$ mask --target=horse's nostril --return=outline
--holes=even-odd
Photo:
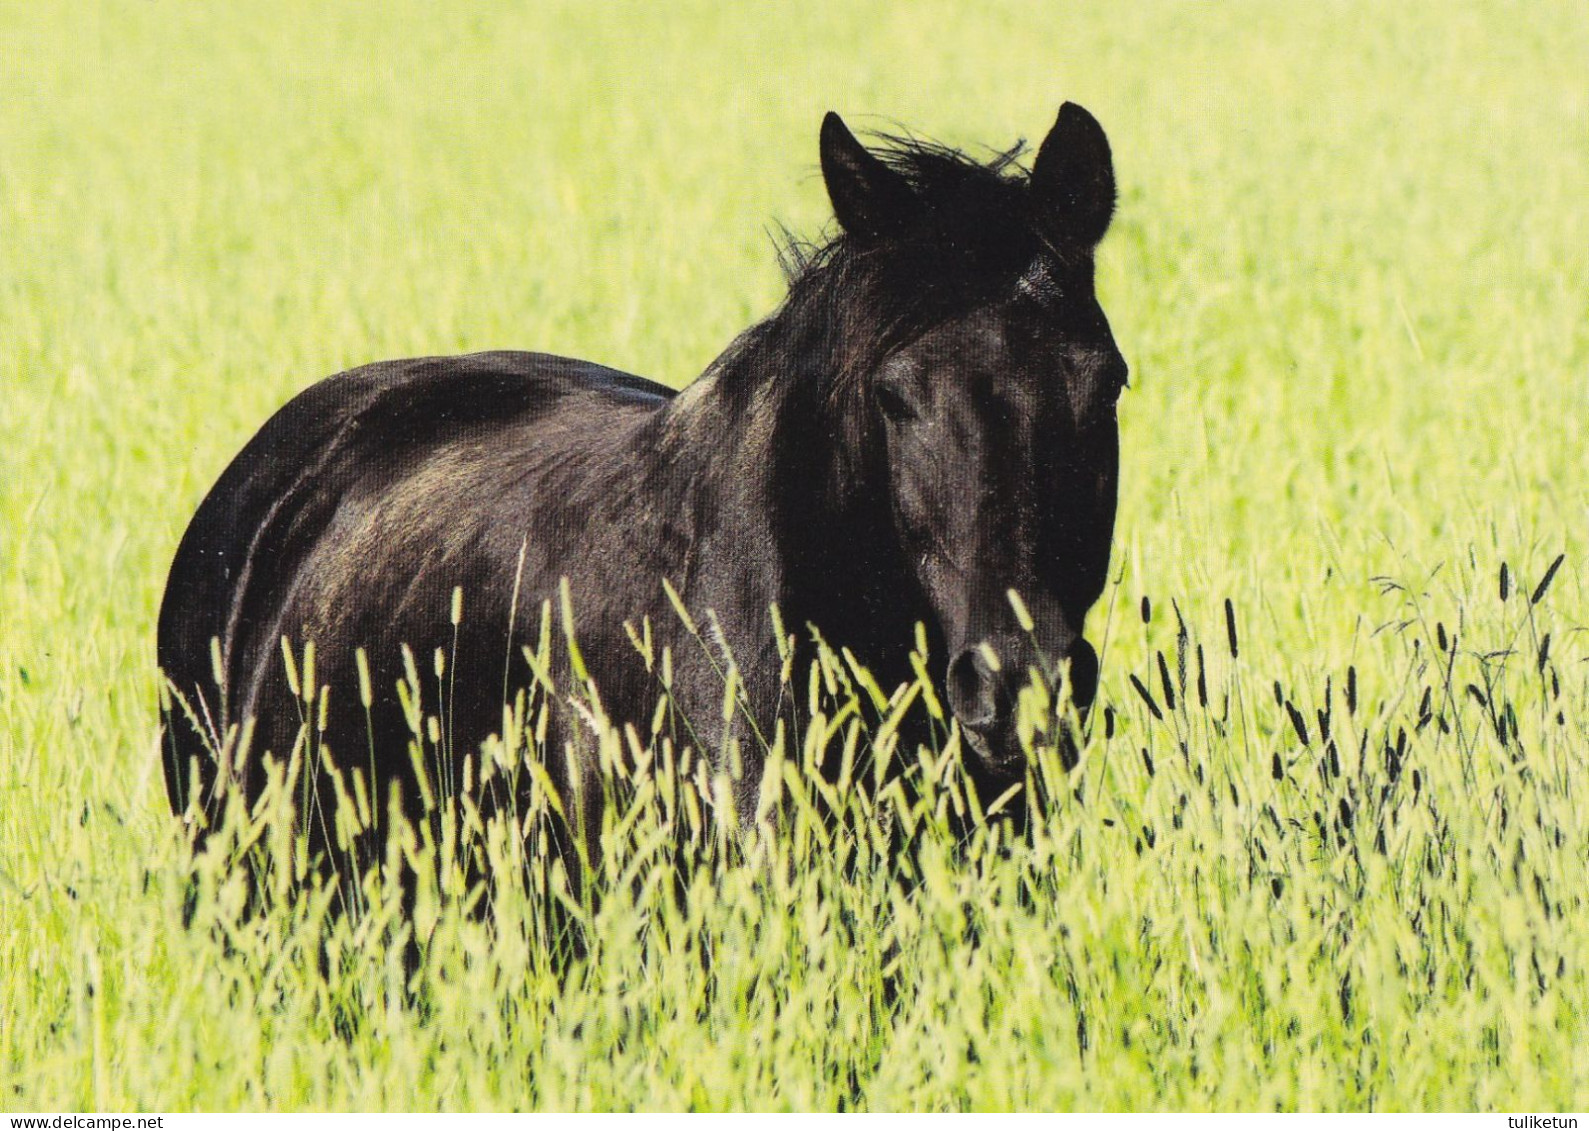
[[[1095,650],[1085,638],[1077,637],[1069,655],[1069,675],[1072,701],[1077,708],[1083,710],[1091,705],[1096,695],[1099,679],[1099,661]]]
[[[997,720],[998,697],[997,677],[988,665],[979,648],[962,650],[949,664],[947,689],[950,706],[954,714],[964,726],[974,729],[991,728]]]

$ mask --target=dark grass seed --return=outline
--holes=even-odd
[[[1530,605],[1537,605],[1542,599],[1548,590],[1565,558],[1565,552],[1558,555],[1548,568],[1545,574],[1533,592],[1530,598]]]

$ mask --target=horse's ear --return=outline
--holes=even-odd
[[[1111,152],[1104,130],[1090,113],[1078,105],[1067,102],[1061,108],[1056,122],[1042,144],[1032,167],[1030,190],[1041,221],[1054,226],[1055,234],[1089,248],[1096,245],[1104,236],[1113,214],[1116,192]]]
[[[823,119],[820,136],[820,160],[825,183],[837,219],[846,233],[864,239],[885,236],[902,228],[917,209],[916,197],[906,180],[858,142],[837,114],[829,111]]]

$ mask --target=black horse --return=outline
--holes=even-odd
[[[543,599],[574,614],[573,635],[608,716],[646,732],[662,690],[629,635],[648,620],[655,654],[672,649],[671,699],[704,757],[720,759],[738,736],[733,789],[741,820],[753,815],[765,756],[750,729],[769,733],[780,711],[780,661],[772,611],[865,660],[883,684],[907,680],[915,626],[924,625],[946,700],[973,749],[977,781],[1002,790],[1026,768],[1013,723],[1015,694],[1035,670],[1055,682],[1066,663],[1075,702],[1085,708],[1096,688],[1097,660],[1081,629],[1105,582],[1116,505],[1118,397],[1128,372],[1094,292],[1094,250],[1110,223],[1116,193],[1108,141],[1091,114],[1066,103],[1026,174],[1012,151],[983,164],[945,147],[896,138],[880,152],[866,150],[833,113],[821,124],[820,164],[841,233],[824,246],[794,252],[788,297],[773,316],[746,331],[684,392],[588,362],[514,351],[371,364],[322,381],[293,399],[245,446],[201,505],[178,548],[159,617],[159,658],[171,692],[165,712],[165,772],[172,809],[215,811],[231,789],[258,798],[270,756],[283,761],[309,731],[351,766],[369,765],[380,794],[419,796],[399,682],[416,667],[430,692],[441,686],[447,746],[462,755],[504,728],[503,706],[536,680],[522,651],[536,642]],[[538,750],[556,787],[595,806],[603,796],[577,711],[561,703]],[[281,650],[314,644],[316,682],[332,689],[327,704],[305,706]],[[673,600],[715,614],[709,650],[689,635]],[[745,709],[725,723],[722,655],[733,654]],[[555,648],[552,683],[565,686],[574,660]],[[1020,624],[1010,591],[1022,598],[1031,628]],[[444,679],[430,667],[438,648],[447,663]],[[236,748],[251,725],[250,758]]]

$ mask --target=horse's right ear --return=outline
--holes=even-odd
[[[1040,148],[1032,167],[1030,189],[1041,216],[1068,239],[1090,249],[1100,241],[1110,224],[1117,196],[1111,151],[1102,127],[1087,110],[1069,101],[1061,106],[1057,121]]]
[[[917,209],[916,197],[906,180],[858,142],[837,114],[829,111],[823,119],[820,136],[820,160],[825,183],[837,219],[847,234],[864,239],[875,239],[903,228]]]

